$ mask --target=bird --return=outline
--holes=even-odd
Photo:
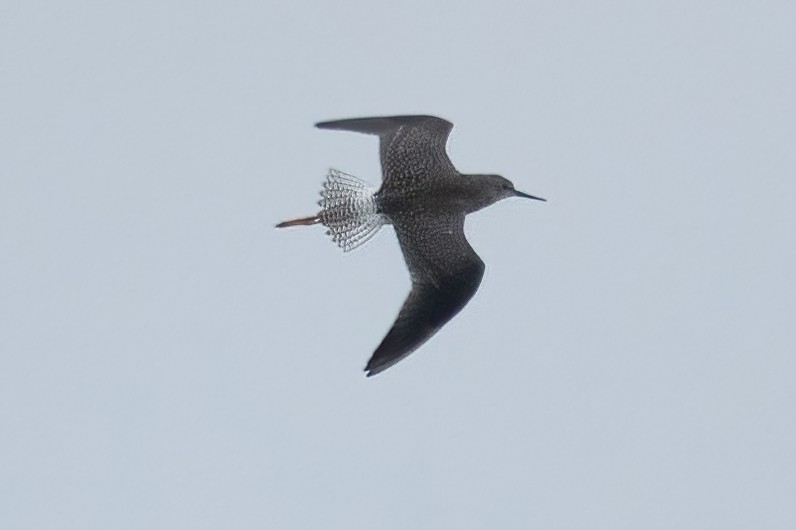
[[[446,151],[446,144],[453,125],[445,119],[426,114],[355,118],[319,122],[314,125],[320,129],[347,131],[378,136],[382,181],[378,191],[360,178],[330,168],[321,193],[320,210],[316,215],[280,222],[276,228],[322,224],[333,241],[346,252],[365,244],[383,225],[393,225],[411,280],[411,289],[392,326],[370,358],[364,370],[368,377],[381,373],[413,353],[462,310],[479,288],[486,266],[469,244],[464,233],[465,216],[511,196],[543,201],[547,199],[517,191],[509,180],[495,174],[463,174],[456,170]]]

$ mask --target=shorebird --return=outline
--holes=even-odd
[[[468,303],[480,285],[486,266],[466,240],[463,227],[465,216],[508,197],[520,197],[544,201],[545,199],[515,190],[510,181],[498,175],[482,174],[462,174],[455,169],[446,152],[446,143],[453,124],[435,116],[410,115],[402,116],[356,118],[316,123],[317,128],[350,131],[379,136],[383,183],[377,191],[359,178],[331,169],[321,191],[320,210],[316,215],[278,223],[277,228],[322,223],[334,242],[346,252],[364,243],[385,224],[393,224],[412,282],[412,288],[393,325],[371,357],[365,368],[367,376],[378,374],[408,356],[436,333]]]

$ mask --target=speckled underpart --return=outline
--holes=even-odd
[[[378,211],[374,195],[375,190],[366,182],[354,176],[334,169],[330,169],[321,192],[321,199],[318,203],[321,209],[318,215],[322,224],[328,228],[327,233],[336,244],[344,251],[349,251],[367,242],[387,220]]]

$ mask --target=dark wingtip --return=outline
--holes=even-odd
[[[378,374],[385,369],[383,368],[382,368],[371,366],[371,363],[367,363],[369,364],[362,370],[364,371],[367,378],[369,378]]]
[[[447,134],[452,127],[452,123],[444,119],[431,115],[398,115],[394,116],[386,116],[351,118],[317,122],[314,127],[321,129],[343,130],[377,135],[392,131],[403,125],[412,125],[425,126],[437,132]]]

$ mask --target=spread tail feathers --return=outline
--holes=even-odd
[[[320,212],[313,216],[285,221],[276,225],[277,228],[305,225],[323,224],[327,229],[327,233],[336,244],[346,252],[358,247],[370,239],[387,220],[379,211],[373,189],[365,182],[354,176],[330,168],[321,193],[321,199],[318,203],[321,208]]]
[[[321,222],[320,216],[318,215],[308,217],[295,219],[282,222],[276,225],[277,228],[281,228],[293,226],[306,225],[311,225],[316,224]]]

